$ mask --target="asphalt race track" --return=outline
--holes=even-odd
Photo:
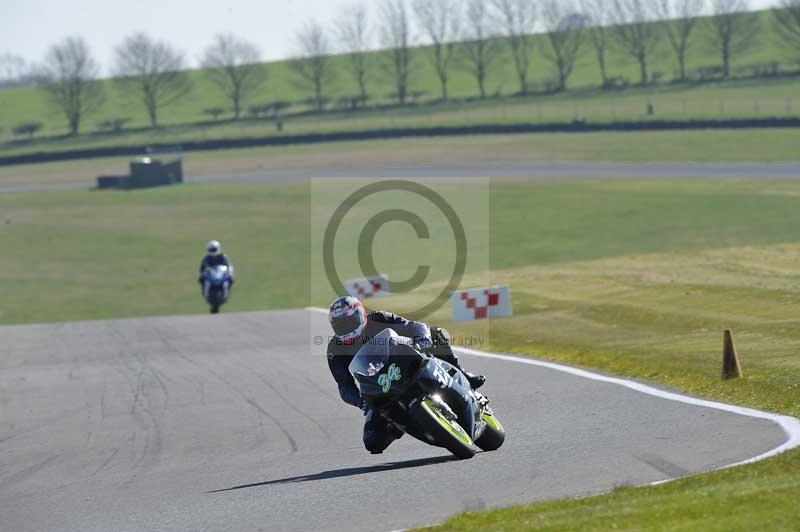
[[[377,457],[361,449],[361,412],[341,402],[328,372],[323,347],[314,346],[314,335],[328,336],[325,315],[300,310],[292,311],[0,327],[0,528],[4,531],[91,531],[346,530],[383,531],[434,523],[462,510],[604,491],[620,485],[649,483],[745,460],[781,445],[787,439],[780,427],[772,422],[649,396],[624,387],[545,368],[506,361],[464,356],[467,367],[487,374],[486,390],[508,432],[507,444],[497,452],[483,453],[468,461],[453,461],[446,452],[405,437]]]
[[[197,177],[189,180],[195,182],[254,181],[275,181],[295,179],[299,176],[312,179],[337,178],[457,178],[556,179],[562,178],[591,179],[706,178],[710,179],[751,178],[783,179],[800,177],[800,163],[792,162],[764,163],[704,163],[682,162],[571,162],[561,161],[545,162],[480,162],[470,161],[465,163],[425,164],[384,165],[373,167],[357,164],[351,167],[304,170],[265,170],[252,174]]]

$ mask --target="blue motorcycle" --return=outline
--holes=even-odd
[[[203,274],[203,293],[206,300],[210,307],[211,314],[217,314],[222,306],[229,300],[233,278],[230,270],[228,266],[220,265],[206,270]]]

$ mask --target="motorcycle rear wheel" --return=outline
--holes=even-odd
[[[472,439],[456,421],[452,421],[445,417],[432,400],[424,398],[412,416],[413,423],[425,434],[430,435],[433,441],[428,443],[446,448],[455,456],[461,459],[468,459],[473,457],[476,452],[476,448]]]

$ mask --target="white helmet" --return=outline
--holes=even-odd
[[[208,254],[212,256],[216,256],[220,255],[221,251],[221,245],[219,241],[213,240],[208,242],[207,247]]]

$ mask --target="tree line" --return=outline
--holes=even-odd
[[[529,94],[532,61],[537,53],[551,66],[552,91],[566,91],[580,51],[588,46],[599,68],[602,88],[613,86],[615,82],[608,70],[608,55],[614,45],[639,67],[639,84],[651,82],[651,59],[658,43],[666,39],[675,58],[680,82],[688,80],[687,57],[701,25],[719,59],[721,78],[730,78],[732,59],[751,48],[760,36],[762,18],[749,10],[748,0],[382,0],[373,14],[364,3],[349,5],[329,27],[310,19],[296,33],[297,56],[290,64],[298,84],[312,95],[310,102],[314,109],[323,110],[328,88],[335,74],[333,56],[337,52],[347,56],[347,73],[358,96],[352,97],[353,107],[368,100],[370,82],[379,76],[392,80],[393,98],[402,106],[415,94],[410,89],[413,71],[418,60],[428,61],[436,75],[442,101],[449,99],[448,84],[454,68],[465,70],[473,77],[479,97],[487,97],[486,85],[493,67],[503,55],[512,59],[519,94]],[[171,45],[140,32],[124,38],[114,50],[113,87],[141,101],[152,127],[157,127],[160,110],[186,96],[193,87],[185,56]],[[30,75],[65,115],[71,135],[78,133],[83,117],[103,104],[106,88],[99,80],[99,67],[84,39],[73,36],[51,46],[43,61]],[[256,45],[232,34],[219,34],[205,50],[201,63],[205,74],[229,103],[234,120],[241,118],[246,102],[259,92],[268,78]],[[781,44],[800,53],[800,0],[781,0],[772,21]],[[384,53],[374,55],[375,40]],[[535,38],[541,29],[544,39]],[[425,47],[415,47],[423,39]]]

